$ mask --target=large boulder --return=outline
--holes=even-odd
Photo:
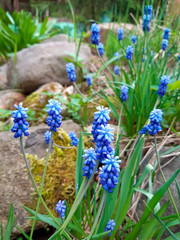
[[[2,223],[4,228],[7,222],[10,204],[13,203],[16,220],[16,224],[26,232],[30,230],[32,223],[25,217],[28,217],[28,213],[23,209],[23,205],[27,206],[32,209],[36,208],[37,197],[28,174],[25,163],[20,148],[20,143],[19,139],[14,139],[12,132],[0,132],[0,187],[1,185],[0,194],[0,223]],[[66,199],[71,202],[74,198],[75,184],[75,169],[77,148],[76,147],[61,149],[54,147],[51,155],[50,155],[43,194],[44,199],[51,210],[55,215],[55,205],[59,199]],[[49,128],[45,125],[41,126],[29,128],[30,135],[24,139],[24,143],[25,149],[33,174],[38,185],[42,176],[42,172],[44,167],[46,151],[48,146],[44,141],[44,133]],[[54,134],[54,142],[62,146],[66,146],[70,147],[70,140],[66,132],[61,128],[58,132]],[[77,126],[71,121],[69,124],[69,128],[77,129]],[[41,222],[37,223],[36,228],[44,226]],[[45,214],[44,208],[41,205],[40,212]],[[13,232],[14,235],[18,233],[18,230],[14,227]]]
[[[4,64],[4,65],[0,67],[0,89],[4,89],[6,87],[7,83],[7,77],[6,73],[7,69],[7,64]]]
[[[19,104],[21,102],[25,99],[25,95],[15,90],[7,89],[9,90],[4,90],[0,91],[0,109],[11,109],[12,111],[14,104]]]
[[[35,90],[39,87],[44,84],[52,81],[57,82],[63,85],[69,85],[70,83],[67,77],[66,68],[66,62],[65,58],[71,58],[69,54],[75,54],[75,43],[71,43],[64,41],[60,42],[50,42],[38,44],[22,50],[17,53],[17,60],[16,69],[14,66],[14,59],[9,60],[7,67],[7,71],[8,85],[12,87],[15,71],[18,78],[15,83],[15,88],[22,89],[25,93],[29,93]],[[81,44],[81,46],[79,54],[79,58],[82,59],[82,63],[86,65],[89,63],[90,57],[90,48],[85,44]]]

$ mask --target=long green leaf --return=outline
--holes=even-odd
[[[160,200],[170,186],[171,184],[175,179],[179,173],[180,171],[180,169],[178,169],[160,188],[154,195],[153,197],[148,204],[144,211],[144,212],[139,221],[136,225],[132,231],[125,239],[125,240],[129,240],[136,239],[137,237],[140,233],[142,229],[143,224],[146,222],[149,217],[151,213],[150,209],[154,209],[154,208],[156,205]]]
[[[10,240],[12,230],[15,224],[14,210],[13,205],[12,203],[10,206],[10,207],[8,219],[7,224],[5,229],[4,238],[6,240]]]

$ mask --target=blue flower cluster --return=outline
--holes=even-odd
[[[48,145],[49,144],[51,136],[51,132],[50,131],[46,131],[44,135],[45,141]],[[52,138],[52,142],[53,144],[53,140]]]
[[[99,34],[100,30],[98,25],[95,23],[94,22],[91,26],[91,33],[92,31],[91,38],[91,43],[95,45],[98,45],[100,40],[100,35]]]
[[[71,145],[75,146],[76,147],[77,147],[79,140],[76,136],[75,132],[74,131],[70,131],[72,132],[69,132],[69,137],[71,140]]]
[[[114,67],[114,71],[116,75],[118,75],[120,71],[120,70],[119,66],[115,65]]]
[[[118,29],[118,33],[117,37],[119,41],[123,40],[123,29],[121,28]]]
[[[86,150],[84,150],[84,155],[81,156],[84,158],[85,158],[84,165],[83,169],[82,167],[83,172],[83,176],[85,176],[89,178],[90,178],[94,169],[94,168],[96,165],[97,156],[95,151],[94,148],[91,147],[90,149]]]
[[[75,82],[76,80],[75,65],[73,63],[69,63],[67,64],[66,65],[66,71],[68,75],[68,77],[70,81],[71,82]]]
[[[49,116],[46,120],[47,125],[49,126],[51,131],[55,131],[55,133],[60,126],[61,126],[62,120],[62,116],[60,114],[62,110],[61,104],[56,100],[52,99],[51,98],[48,102],[47,106],[46,104],[47,110],[47,112]]]
[[[97,159],[101,159],[100,160],[101,163],[107,156],[111,151],[112,153],[111,142],[112,142],[114,138],[114,134],[112,133],[113,129],[108,125],[105,126],[101,125],[101,128],[97,130],[98,134],[96,142],[96,149]]]
[[[162,121],[162,117],[163,113],[161,109],[153,109],[155,110],[151,111],[149,119],[150,119],[150,124],[147,125],[142,128],[139,132],[139,134],[146,134],[148,131],[150,135],[154,135],[158,133],[158,132],[162,130],[160,122]]]
[[[168,28],[167,27],[164,31],[163,39],[169,40],[169,35],[170,29]]]
[[[109,115],[110,111],[110,109],[99,106],[96,108],[98,111],[94,113],[94,120],[91,133],[93,134],[93,142],[96,142],[98,134],[98,129],[101,129],[101,125],[106,126],[108,122],[110,119]]]
[[[56,205],[56,210],[59,214],[60,212],[61,218],[65,218],[65,214],[66,208],[65,201],[62,201],[60,199]]]
[[[115,52],[114,55],[114,57],[119,57],[115,60],[117,61],[120,59],[120,55],[119,52]]]
[[[15,132],[14,137],[15,138],[21,137],[24,132],[24,136],[28,136],[29,135],[28,128],[29,124],[26,120],[26,119],[28,116],[27,114],[28,108],[24,108],[21,102],[19,105],[20,106],[14,105],[14,106],[17,110],[12,111],[12,118],[14,118],[14,124],[12,128],[11,129],[11,130],[14,134]]]
[[[146,7],[145,5],[145,13],[143,17],[143,27],[142,27],[144,32],[147,30],[148,33],[150,29],[150,24],[152,16],[152,6],[151,5],[147,5]]]
[[[104,231],[106,232],[110,231],[108,234],[108,236],[110,236],[112,231],[113,231],[116,224],[114,220],[112,219],[113,220],[110,219],[107,224]]]
[[[114,155],[114,151],[113,151],[101,162],[104,164],[102,168],[100,168],[100,173],[99,175],[100,179],[100,183],[101,183],[103,188],[112,194],[113,190],[118,183],[118,179],[120,170],[120,165],[121,161],[117,159],[119,159],[119,157],[115,157]]]
[[[167,90],[167,86],[170,80],[170,77],[166,75],[163,75],[161,78],[160,83],[158,89],[158,91],[156,93],[161,97],[163,97],[165,94]]]
[[[90,87],[92,84],[92,77],[88,75],[86,78],[88,86]]]
[[[169,41],[168,43],[168,40],[164,39],[163,39],[161,45],[161,49],[164,51],[167,49]]]
[[[98,50],[99,55],[102,56],[104,55],[104,47],[103,43],[99,43],[97,48]]]
[[[120,97],[122,102],[125,101],[127,101],[128,97],[128,93],[129,89],[128,86],[124,85],[122,85],[121,88],[121,93]]]
[[[135,35],[134,34],[131,38],[131,43],[134,44],[136,43],[137,36]]]
[[[129,60],[131,60],[133,56],[134,48],[131,46],[129,44],[126,50],[126,56],[125,57]]]
[[[114,130],[108,126],[110,125],[107,124],[110,119],[109,115],[110,111],[108,108],[100,107],[101,106],[97,107],[98,112],[95,112],[94,115],[94,120],[91,133],[93,134],[93,142],[96,142],[96,149],[95,151],[97,155],[97,159],[101,160],[100,161],[100,162],[104,160],[111,151],[112,153],[112,149],[110,145],[114,137],[113,138],[113,133],[110,131]]]

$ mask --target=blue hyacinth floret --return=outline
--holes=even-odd
[[[147,132],[151,135],[153,135],[157,134],[160,130],[161,132],[162,128],[160,122],[162,121],[162,117],[163,113],[161,109],[153,109],[155,110],[151,111],[149,119],[150,119],[150,124],[147,125],[142,128],[139,132],[139,134],[146,134]]]
[[[114,68],[114,72],[117,76],[119,74],[120,70],[119,66],[115,65]]]
[[[112,231],[113,231],[116,224],[114,220],[112,219],[113,220],[110,219],[107,224],[104,231],[106,232],[110,231],[108,234],[108,236],[110,236]]]
[[[146,15],[146,13],[143,17],[143,26],[142,24],[143,28],[142,26],[144,32],[147,30],[148,33],[150,30],[150,26],[151,16],[150,15]]]
[[[120,58],[120,56],[119,52],[115,52],[114,55],[114,57],[118,57],[116,59],[117,62]]]
[[[56,210],[59,214],[60,212],[61,218],[65,218],[65,214],[66,208],[65,201],[62,201],[60,199],[56,205]]]
[[[122,102],[127,101],[128,97],[128,93],[129,89],[128,86],[124,85],[122,85],[121,88],[121,93],[120,97]]]
[[[170,29],[168,28],[167,27],[164,31],[163,39],[169,40],[169,35]]]
[[[94,148],[91,147],[90,149],[86,150],[84,150],[84,155],[81,156],[84,158],[85,158],[84,163],[84,167],[82,168],[83,172],[83,176],[85,176],[89,178],[91,177],[93,171],[95,166],[96,166],[96,162],[97,158]]]
[[[86,78],[88,86],[90,87],[92,84],[92,77],[88,75]]]
[[[145,14],[150,16],[151,18],[152,14],[152,5],[146,5],[145,8]]]
[[[99,43],[97,48],[98,50],[99,55],[102,56],[104,55],[104,47],[103,43]]]
[[[68,75],[68,77],[70,81],[71,82],[75,82],[76,80],[75,65],[73,63],[69,63],[67,64],[66,65],[66,71]]]
[[[161,48],[164,52],[167,48],[168,46],[168,40],[164,39],[163,39],[161,44]]]
[[[158,91],[156,93],[161,97],[163,97],[165,94],[167,90],[167,86],[170,80],[170,77],[166,75],[163,75],[161,78],[160,83],[158,89]]]
[[[48,144],[49,144],[51,136],[51,132],[50,131],[46,131],[44,135],[45,142]],[[52,142],[53,144],[53,140],[52,138]]]
[[[102,106],[99,106],[96,108],[98,111],[94,113],[94,119],[91,133],[93,134],[93,142],[96,142],[96,140],[98,133],[98,129],[101,129],[101,125],[106,126],[108,122],[110,119],[109,115],[110,111],[111,110]]]
[[[126,50],[126,56],[125,57],[129,60],[131,60],[133,56],[134,48],[131,46],[129,44]]]
[[[46,104],[47,112],[49,116],[46,120],[47,125],[49,126],[51,131],[55,131],[55,133],[60,126],[61,126],[62,120],[62,116],[60,114],[62,110],[61,104],[56,100],[52,99],[51,98],[48,102],[47,106]]]
[[[131,38],[131,43],[134,44],[136,43],[137,36],[135,35],[134,34]]]
[[[104,164],[102,168],[100,168],[100,175],[99,173],[100,183],[101,183],[103,188],[112,194],[113,190],[118,183],[119,174],[120,170],[120,165],[121,161],[117,159],[119,159],[119,157],[115,157],[114,155],[114,151],[112,151],[111,154],[106,155],[108,156],[101,162]]]
[[[70,131],[72,132],[69,132],[69,137],[71,140],[71,145],[75,146],[76,147],[77,147],[79,140],[76,136],[75,132],[74,131]]]
[[[97,159],[99,159],[101,163],[107,156],[109,154],[112,152],[111,142],[112,142],[114,138],[114,134],[112,133],[113,129],[108,125],[104,126],[102,124],[98,130],[97,130],[96,145],[96,150],[95,150],[97,155]]]
[[[30,135],[29,134],[28,129],[29,124],[26,120],[26,119],[28,116],[27,114],[28,108],[24,108],[22,105],[22,103],[20,103],[19,106],[15,105],[14,106],[17,110],[12,111],[12,116],[14,123],[13,128],[12,126],[11,130],[14,134],[15,132],[14,137],[15,138],[17,138],[22,136],[23,133],[25,137],[26,136]]]
[[[118,33],[117,37],[119,41],[123,40],[123,29],[121,28],[118,29]]]
[[[99,34],[100,30],[98,24],[94,23],[91,25],[91,33],[92,31],[91,38],[91,43],[95,45],[98,45],[100,40],[100,35]]]

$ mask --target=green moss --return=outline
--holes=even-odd
[[[50,209],[54,212],[56,204],[60,199],[64,200],[64,199],[71,203],[73,202],[75,194],[75,171],[76,161],[77,149],[76,147],[68,148],[61,149],[53,145],[53,151],[50,155],[46,175],[44,187],[42,195],[46,203]],[[30,162],[31,169],[36,182],[39,188],[41,183],[44,168],[46,159],[45,158],[39,159],[35,155],[27,154],[27,157]],[[58,144],[59,146],[70,147],[70,140],[68,134],[61,129],[56,133],[54,133],[54,143]],[[36,194],[34,191],[34,197]],[[33,198],[37,200],[36,197]]]

